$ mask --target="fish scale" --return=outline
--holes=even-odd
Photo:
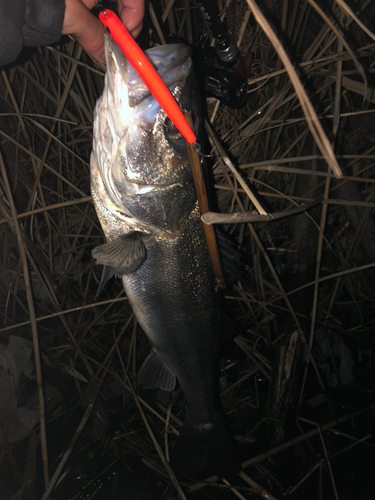
[[[112,268],[112,274],[121,275],[124,288],[138,321],[151,343],[152,351],[139,372],[139,382],[146,388],[174,389],[177,378],[184,394],[187,408],[185,422],[171,455],[171,466],[178,479],[202,478],[214,475],[228,477],[239,471],[240,462],[219,402],[218,381],[219,351],[222,343],[221,318],[215,283],[194,188],[186,147],[175,132],[168,136],[165,113],[151,102],[149,107],[139,98],[135,106],[126,83],[131,80],[133,92],[138,96],[136,82],[124,56],[106,34],[105,44],[108,69],[102,98],[97,102],[95,114],[93,150],[91,161],[91,187],[95,207],[108,243],[94,249],[93,254],[97,262]],[[196,114],[198,109],[197,95],[187,48],[183,46],[169,46],[157,48],[158,60],[177,100]],[[137,155],[143,161],[143,168],[136,164]],[[134,171],[141,180],[141,185],[135,182]],[[172,65],[172,77],[168,70],[168,60]],[[184,70],[179,72],[176,60]],[[152,60],[153,49],[147,52]]]

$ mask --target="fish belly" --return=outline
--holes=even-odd
[[[219,404],[218,387],[218,370],[219,350],[221,342],[221,321],[217,297],[214,288],[214,278],[199,212],[197,205],[187,221],[181,234],[174,240],[158,240],[147,248],[147,257],[145,262],[137,271],[122,277],[125,290],[139,323],[148,337],[158,357],[175,373],[186,398],[187,414],[180,437],[176,444],[171,463],[175,474],[180,478],[192,477],[197,478],[207,477],[214,474],[226,477],[238,471],[239,463],[236,451]]]

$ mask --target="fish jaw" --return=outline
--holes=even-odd
[[[155,227],[157,232],[175,237],[188,217],[195,204],[196,197],[185,142],[173,127],[167,117],[133,69],[128,63],[123,53],[107,32],[105,36],[105,51],[107,63],[107,70],[103,95],[98,101],[95,110],[92,166],[92,191],[96,191],[97,197],[117,216],[128,222],[132,220],[137,227],[142,226],[146,232],[152,232]],[[198,117],[197,99],[197,88],[192,73],[192,65],[190,57],[190,49],[182,45],[174,45],[161,48],[149,49],[146,53],[153,64],[169,85],[171,92],[183,107],[192,110],[194,115]],[[103,227],[107,238],[111,237]]]

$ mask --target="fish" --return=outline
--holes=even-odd
[[[238,453],[220,404],[218,381],[219,352],[222,344],[222,323],[219,300],[215,288],[215,281],[201,219],[185,141],[155,100],[107,32],[105,39],[106,72],[104,90],[95,107],[93,134],[93,148],[90,161],[92,197],[97,214],[107,242],[93,249],[92,254],[96,261],[121,279],[128,299],[139,323],[153,348],[139,371],[138,378],[144,389],[174,390],[178,379],[186,401],[186,418],[171,455],[170,467],[179,480],[190,478],[198,479],[211,476],[231,477],[241,469]],[[195,129],[199,127],[199,91],[194,77],[190,49],[181,43],[147,49],[145,53],[181,107],[192,112]]]

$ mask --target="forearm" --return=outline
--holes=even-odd
[[[31,46],[36,46],[48,44],[59,40],[61,36],[65,10],[65,0],[13,0],[9,2],[5,0],[0,0],[0,67],[15,60],[24,45]]]
[[[103,25],[90,11],[96,4],[96,0],[11,0],[11,4],[6,0],[0,0],[0,67],[12,62],[17,58],[24,45],[31,46],[39,46],[53,43],[59,40],[62,34],[72,34],[85,51],[96,60],[104,62]],[[141,30],[144,11],[144,0],[118,0],[119,17],[135,38]]]

